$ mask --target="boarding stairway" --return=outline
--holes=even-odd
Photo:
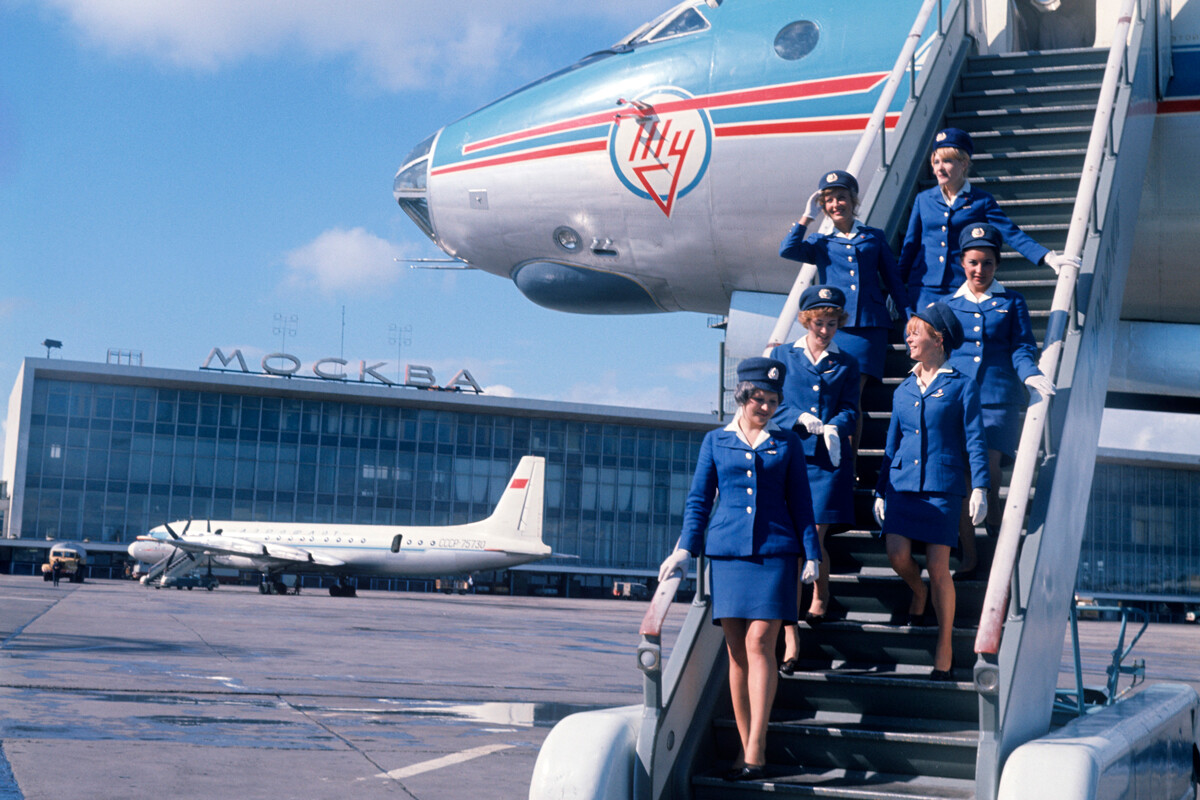
[[[977,532],[980,569],[974,580],[957,581],[953,682],[930,681],[936,626],[933,616],[899,625],[911,594],[890,568],[870,511],[894,391],[911,366],[898,328],[894,333],[884,385],[869,385],[863,397],[864,425],[857,466],[856,529],[828,536],[834,614],[818,626],[801,625],[801,670],[780,679],[768,733],[766,780],[734,783],[722,779],[741,749],[731,711],[721,630],[710,623],[702,558],[698,592],[665,667],[661,657],[661,626],[679,578],[660,585],[642,626],[638,662],[644,676],[646,701],[636,722],[636,757],[630,777],[634,798],[734,798],[764,796],[872,798],[1001,798],[1001,772],[1013,751],[1063,721],[1051,719],[1110,363],[1153,119],[1126,113],[1155,94],[1155,13],[1134,5],[1127,57],[1102,49],[972,56],[963,5],[956,2],[938,22],[939,37],[893,132],[887,132],[879,171],[869,182],[859,216],[901,239],[913,195],[930,183],[927,145],[936,129],[954,125],[972,133],[977,150],[969,180],[990,193],[1020,227],[1047,247],[1082,256],[1083,268],[1061,277],[1006,250],[996,279],[1025,295],[1043,350],[1042,368],[1058,385],[1057,397],[1030,405],[1016,465],[1004,472],[1004,518],[998,540]],[[596,768],[596,793],[558,794],[542,771],[558,760],[578,760],[578,747],[554,741],[555,729],[540,756],[530,797],[622,797],[612,763]],[[603,726],[567,718],[561,738],[594,736]],[[789,303],[807,286],[802,271]],[[794,304],[780,315],[781,323],[794,316]]]
[[[153,565],[139,580],[142,585],[151,586],[155,585],[162,586],[166,585],[169,579],[183,575],[196,569],[198,565],[196,558],[191,554],[181,550],[176,550]]]

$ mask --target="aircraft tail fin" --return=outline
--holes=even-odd
[[[492,530],[503,531],[512,538],[541,542],[544,508],[545,458],[537,456],[523,456],[487,523]]]

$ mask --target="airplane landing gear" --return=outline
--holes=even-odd
[[[289,587],[279,578],[272,578],[264,573],[258,587],[260,594],[275,594],[284,595],[289,593]]]
[[[329,587],[329,595],[335,597],[356,597],[356,585],[351,579],[345,578],[339,578],[337,582]]]

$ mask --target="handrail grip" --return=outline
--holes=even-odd
[[[904,74],[909,68],[923,32],[936,5],[939,11],[939,36],[941,32],[941,9],[943,0],[925,0],[894,66],[888,76],[880,96],[846,168],[850,174],[858,176],[872,147],[876,135],[884,126],[888,110],[901,84]],[[815,264],[803,263],[799,271],[782,309],[764,353],[768,355],[773,346],[783,343],[798,313],[800,295],[811,285],[816,272]],[[825,233],[832,229],[832,224],[827,217],[822,224],[820,230]],[[886,162],[886,152],[881,155],[881,161]]]
[[[1041,397],[1028,408],[1009,485],[1009,492],[994,554],[975,644],[976,654],[997,654],[1011,588],[1011,582],[1032,487],[1040,443],[1048,416],[1050,398]],[[1081,257],[1087,236],[1110,132],[1110,123],[1127,50],[1130,24],[1141,0],[1126,0],[1115,27],[1097,107],[1064,251],[1067,256]],[[1065,343],[1071,307],[1080,269],[1074,266],[1063,267],[1057,280],[1039,370],[1052,381],[1056,380]]]
[[[670,577],[659,583],[641,623],[639,634],[643,636],[660,637],[663,625],[678,588],[684,577],[677,569]]]

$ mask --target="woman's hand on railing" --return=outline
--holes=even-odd
[[[1024,382],[1029,388],[1034,390],[1039,393],[1042,397],[1048,397],[1053,395],[1057,392],[1054,383],[1047,377],[1041,374],[1037,374],[1026,378]]]
[[[1078,269],[1081,267],[1081,259],[1077,257],[1068,256],[1064,253],[1049,251],[1043,258],[1043,262],[1048,266],[1052,268],[1056,274],[1060,274],[1063,267],[1072,266]]]
[[[658,577],[660,582],[665,581],[669,578],[672,572],[678,570],[682,576],[686,576],[690,555],[689,551],[679,548],[669,555],[661,564]]]

